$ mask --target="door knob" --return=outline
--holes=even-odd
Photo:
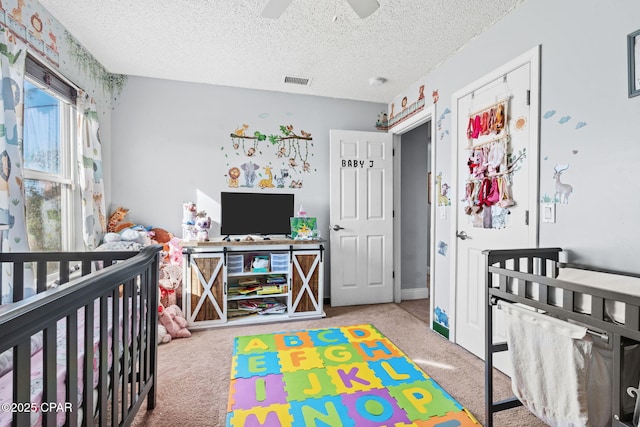
[[[469,238],[470,238],[465,231],[460,231],[462,232],[457,233],[457,237],[461,239],[461,240],[465,240]]]
[[[336,224],[336,225],[333,226],[333,229],[334,231],[338,231],[344,229],[344,228]]]

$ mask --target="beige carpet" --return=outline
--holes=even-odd
[[[134,422],[133,426],[225,426],[233,340],[234,336],[323,327],[334,327],[367,323],[371,323],[377,328],[479,420],[484,425],[484,365],[482,361],[467,351],[431,331],[425,320],[428,320],[428,300],[415,300],[409,303],[340,307],[325,307],[327,318],[310,321],[298,321],[195,331],[191,338],[179,339],[160,346],[158,352],[158,375],[157,408],[150,412],[143,406]],[[523,408],[518,408],[495,415],[494,426],[533,427],[546,425]],[[511,396],[509,379],[500,373],[495,373],[496,400]]]

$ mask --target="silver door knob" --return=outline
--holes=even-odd
[[[332,227],[334,231],[338,231],[344,229],[344,228],[338,225],[335,225]]]
[[[470,238],[465,231],[460,231],[462,232],[457,233],[457,237],[461,239],[462,240],[467,240],[465,239]]]

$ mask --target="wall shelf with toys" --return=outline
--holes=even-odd
[[[324,242],[287,239],[278,239],[269,241],[234,241],[184,242],[183,253],[183,265],[186,284],[183,288],[183,309],[189,328],[193,329],[324,317],[323,300]]]

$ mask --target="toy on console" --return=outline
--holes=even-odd
[[[206,212],[203,211],[198,213],[195,222],[195,226],[197,233],[197,241],[202,242],[209,241],[209,234],[208,230],[210,229],[211,225],[211,217],[206,216]]]
[[[183,215],[182,219],[183,239],[186,240],[195,240],[197,233],[195,228],[196,214],[197,210],[195,202],[184,202],[183,205]]]
[[[171,338],[185,338],[191,336],[191,332],[186,328],[187,322],[180,308],[176,305],[170,305],[166,307],[159,305],[158,309],[159,323],[165,327]]]

